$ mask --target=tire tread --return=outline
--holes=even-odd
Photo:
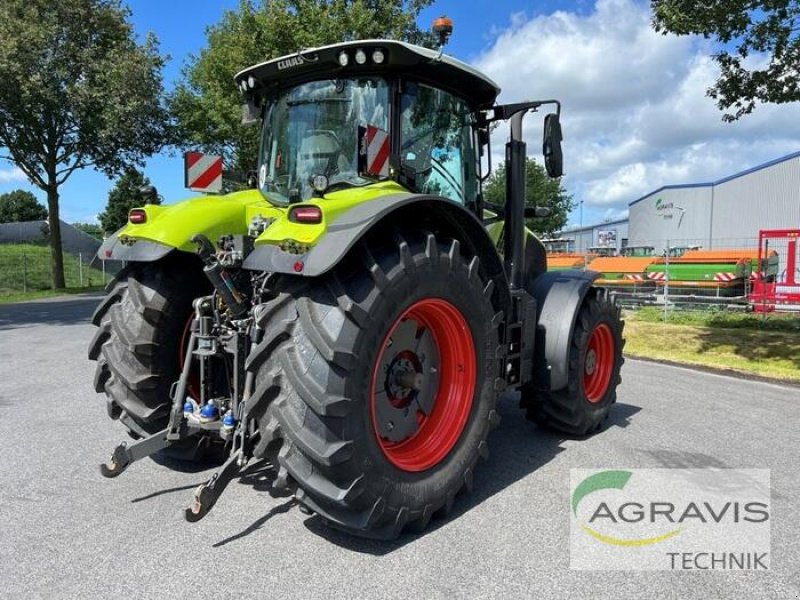
[[[347,421],[355,401],[344,392],[352,372],[359,364],[359,348],[351,347],[357,331],[372,326],[373,305],[390,286],[390,278],[407,276],[428,264],[439,264],[467,279],[476,296],[489,304],[494,284],[481,279],[479,258],[462,256],[457,239],[444,243],[428,232],[395,232],[383,248],[370,247],[364,241],[357,246],[346,269],[336,270],[319,280],[285,276],[270,281],[277,295],[256,308],[257,321],[264,330],[262,340],[248,360],[247,368],[255,373],[257,381],[252,403],[258,405],[260,438],[255,455],[269,459],[278,469],[278,479],[296,487],[296,498],[308,509],[320,515],[334,526],[365,537],[394,538],[405,530],[421,531],[435,514],[449,513],[457,493],[471,487],[475,465],[480,456],[489,456],[485,436],[499,421],[494,405],[494,395],[480,430],[485,433],[465,468],[457,476],[453,485],[434,501],[418,507],[390,504],[387,483],[365,480]],[[499,338],[487,357],[493,364],[487,387],[492,389],[499,372]],[[497,337],[501,319],[486,318],[486,334]],[[267,400],[257,398],[271,391],[278,394]],[[339,325],[339,334],[330,333],[331,323]],[[353,268],[363,275],[360,279],[352,273]],[[366,294],[363,288],[365,281],[371,288]],[[279,389],[272,384],[280,377]],[[489,308],[489,315],[496,315],[495,309]]]

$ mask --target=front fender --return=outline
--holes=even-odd
[[[561,390],[567,386],[572,336],[579,312],[593,282],[600,277],[600,273],[592,271],[564,270],[548,272],[540,275],[533,281],[530,291],[536,300],[537,308],[537,323],[534,356],[533,383],[536,388],[554,391]]]

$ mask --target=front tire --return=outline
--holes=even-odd
[[[582,305],[573,329],[569,357],[568,383],[566,388],[556,391],[538,389],[534,382],[523,387],[521,391],[521,404],[529,419],[547,428],[574,436],[584,436],[595,432],[607,418],[612,405],[616,402],[616,389],[621,380],[620,371],[624,362],[623,353],[624,342],[623,335],[624,322],[620,319],[620,310],[606,288],[593,288],[588,294]]]
[[[256,322],[265,329],[263,340],[250,357],[248,367],[257,374],[252,410],[259,413],[260,442],[255,452],[278,463],[278,482],[296,482],[298,500],[335,526],[368,537],[395,538],[406,526],[421,531],[435,513],[447,513],[461,488],[469,488],[478,458],[488,456],[487,435],[499,419],[494,409],[500,374],[499,318],[491,303],[493,286],[481,273],[478,257],[463,257],[458,241],[445,242],[410,231],[390,245],[371,249],[364,243],[329,274],[312,280],[286,276],[273,279],[274,298],[256,308]]]

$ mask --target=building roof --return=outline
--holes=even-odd
[[[665,190],[676,189],[711,187],[739,178],[789,160],[800,157],[800,151],[797,151],[754,167],[739,172],[714,181],[689,184],[682,184],[666,185],[648,193],[629,203],[629,207]]]
[[[576,227],[570,227],[562,229],[560,233],[574,233],[583,232],[595,229],[601,227],[623,224],[628,223],[629,219],[627,218],[623,218],[612,221],[604,222],[588,225]]]

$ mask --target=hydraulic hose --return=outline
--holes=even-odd
[[[190,240],[198,245],[198,254],[204,264],[204,273],[222,298],[231,315],[235,319],[244,315],[248,310],[248,306],[242,295],[237,289],[230,275],[221,265],[217,258],[213,245],[207,237],[201,234],[196,234]]]

